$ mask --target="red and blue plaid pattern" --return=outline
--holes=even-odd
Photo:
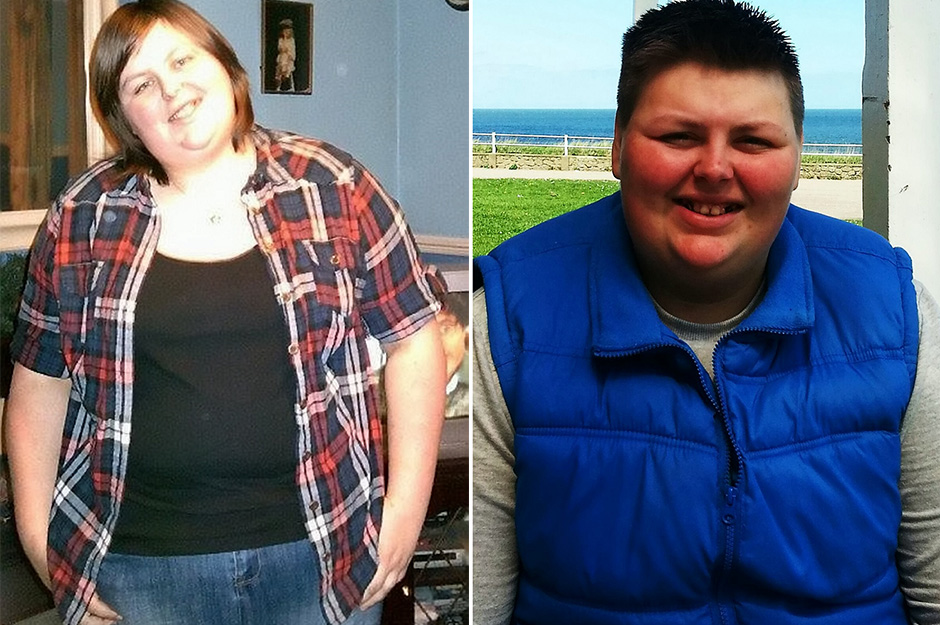
[[[306,528],[320,559],[324,613],[330,622],[339,623],[358,606],[363,591],[375,572],[384,480],[376,395],[365,340],[369,334],[384,342],[404,339],[433,317],[438,305],[424,277],[413,237],[397,204],[359,163],[337,148],[312,139],[258,128],[253,134],[259,165],[242,195],[259,247],[267,258],[274,296],[280,302],[291,337],[284,354],[292,363],[297,382],[295,413],[298,429],[297,481],[306,516]],[[13,351],[17,362],[46,375],[72,378],[72,385],[49,531],[49,560],[56,601],[65,623],[78,624],[94,591],[97,572],[109,544],[122,499],[131,424],[134,319],[137,296],[157,245],[160,212],[153,204],[146,178],[121,178],[117,161],[101,162],[72,183],[49,212],[34,243]]]

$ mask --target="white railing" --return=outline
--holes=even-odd
[[[803,143],[802,155],[827,155],[850,156],[863,156],[862,144],[823,144]]]
[[[489,153],[496,153],[498,147],[504,148],[504,151],[509,152],[518,147],[522,152],[525,148],[540,147],[562,149],[563,155],[568,156],[571,149],[576,148],[597,149],[610,151],[613,138],[605,137],[597,137],[562,135],[540,135],[492,133],[475,133],[471,136],[474,145],[486,145],[490,147]],[[803,147],[802,154],[810,155],[862,156],[862,144],[825,144],[805,143]]]
[[[473,144],[488,144],[491,148],[490,153],[496,153],[497,146],[509,148],[520,147],[524,148],[533,147],[541,147],[562,148],[564,155],[569,155],[569,148],[585,148],[611,150],[612,138],[563,135],[561,136],[547,135],[505,134],[495,133],[473,133]]]

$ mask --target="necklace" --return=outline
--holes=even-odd
[[[177,184],[171,182],[169,186],[175,190],[174,196],[165,199],[161,203],[165,210],[170,209],[174,211],[182,209],[188,212],[210,226],[217,227],[225,225],[236,212],[241,214],[242,210],[235,211],[234,206],[237,202],[239,209],[244,209],[244,203],[241,197],[229,204],[217,200],[209,202],[199,202],[198,198],[187,192]]]
[[[208,221],[210,225],[215,226],[221,225],[223,221],[223,212],[220,206],[215,208],[208,210]]]
[[[236,154],[237,161],[219,161],[222,165],[226,165],[224,169],[216,168],[211,179],[212,192],[207,193],[204,188],[211,181],[203,172],[196,176],[184,176],[179,179],[170,179],[168,184],[164,188],[169,187],[172,193],[168,203],[180,208],[193,211],[192,216],[215,228],[230,225],[235,215],[244,216],[246,207],[240,191],[256,165],[253,150],[249,153]]]

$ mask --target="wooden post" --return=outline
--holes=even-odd
[[[10,83],[8,92],[10,117],[10,180],[11,202],[13,210],[47,209],[50,195],[51,113],[49,47],[49,23],[48,14],[50,7],[48,0],[11,0],[13,14],[6,27],[11,54],[9,59]]]
[[[68,0],[67,32],[68,62],[67,72],[68,124],[68,171],[71,176],[77,175],[87,167],[85,108],[85,80],[83,30],[83,17],[84,9],[82,0]]]

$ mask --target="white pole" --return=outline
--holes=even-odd
[[[940,3],[933,0],[889,0],[888,57],[888,112],[890,141],[888,145],[888,236],[892,244],[905,248],[913,258],[915,275],[935,297],[940,296],[940,212],[937,208],[937,199],[940,195],[940,178],[936,173],[940,164],[940,126],[937,122],[935,104],[940,98],[940,50],[936,43],[940,38]]]

